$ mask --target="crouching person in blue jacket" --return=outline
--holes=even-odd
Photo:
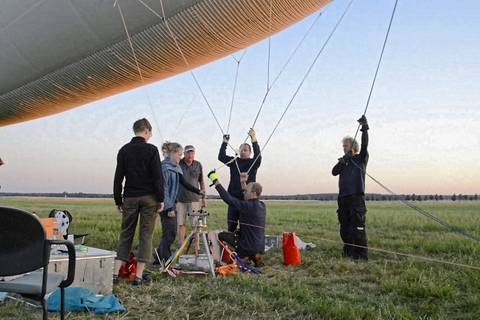
[[[223,201],[238,210],[240,228],[235,232],[220,232],[219,239],[234,248],[240,258],[246,261],[251,261],[257,267],[262,265],[262,258],[265,248],[265,233],[266,211],[266,206],[259,198],[262,192],[262,186],[256,182],[251,182],[247,184],[248,176],[246,173],[242,173],[240,177],[243,193],[244,200],[240,200],[229,194],[219,182],[216,172],[212,171],[207,176],[211,180]]]

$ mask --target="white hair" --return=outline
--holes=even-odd
[[[352,146],[352,151],[355,153],[359,152],[359,145],[357,141],[355,140],[350,136],[347,136],[342,139],[342,144],[346,142],[349,142]]]

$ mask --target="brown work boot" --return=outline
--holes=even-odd
[[[253,262],[254,262],[254,266],[257,267],[263,267],[264,265],[263,261],[263,257],[262,255],[257,253]]]

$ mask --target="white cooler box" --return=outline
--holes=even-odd
[[[116,252],[90,247],[85,247],[89,250],[85,252],[76,251],[76,262],[75,277],[74,281],[71,285],[71,287],[80,287],[89,289],[96,294],[100,294],[104,295],[112,293],[114,262],[116,256]],[[50,272],[60,272],[66,275],[68,268],[68,254],[52,254],[50,258],[50,262],[48,267]]]

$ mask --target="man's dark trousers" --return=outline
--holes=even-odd
[[[366,214],[366,209],[364,195],[351,195],[344,197],[338,198],[338,209],[337,211],[340,224],[340,233],[343,243],[344,241],[343,255],[356,259],[361,259],[368,260],[367,238],[365,226]],[[347,245],[352,244],[357,246]]]
[[[233,206],[229,205],[228,207],[227,220],[228,231],[231,232],[235,232],[235,229],[236,231],[238,225],[238,221],[240,217],[240,213],[238,209]]]

